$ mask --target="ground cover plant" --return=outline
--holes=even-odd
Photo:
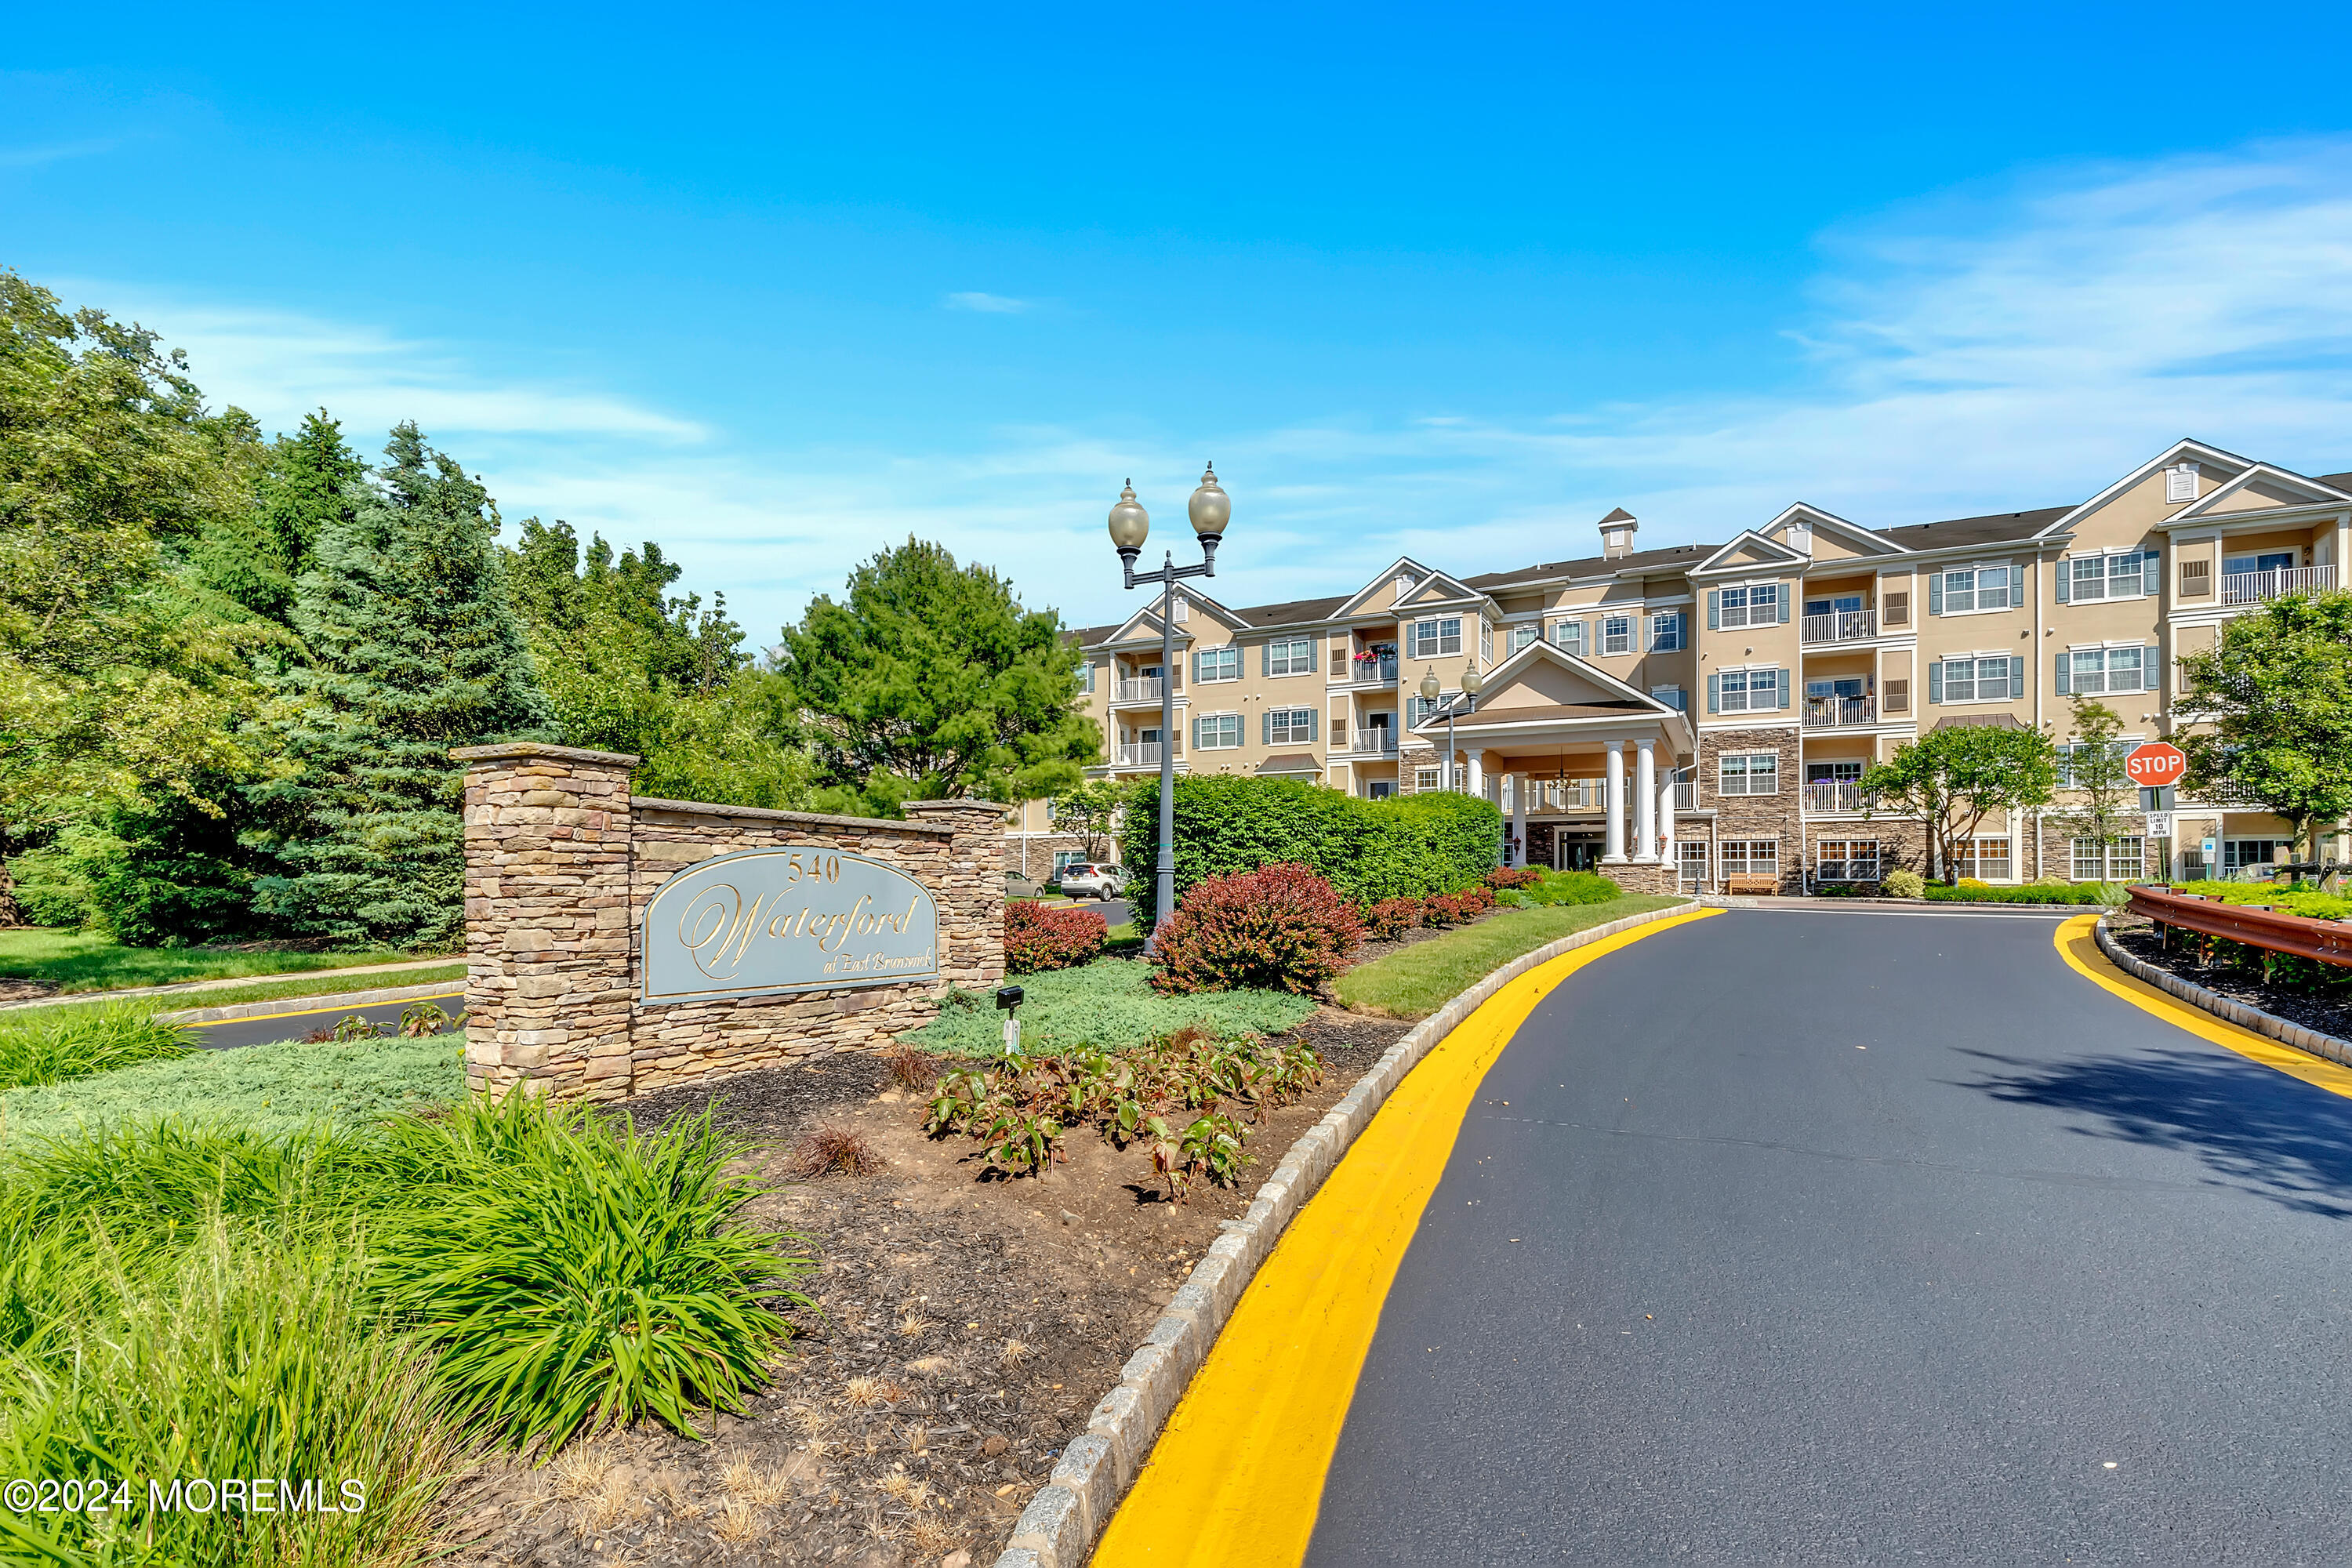
[[[1198,1023],[1224,1032],[1274,1033],[1292,1026],[1315,1011],[1313,1000],[1283,993],[1246,990],[1165,996],[1151,989],[1149,966],[1128,959],[1103,959],[1079,968],[1042,973],[1024,979],[1025,999],[1019,1011],[1024,1046],[1034,1053],[1055,1053],[1084,1047],[1113,1049],[1137,1045],[1151,1037]],[[1001,1055],[1003,1018],[988,993],[951,990],[943,997],[938,1019],[900,1037],[937,1055],[980,1058]]]
[[[1207,879],[1191,887],[1158,933],[1151,982],[1155,989],[1172,994],[1258,988],[1308,995],[1336,974],[1363,937],[1356,911],[1326,879],[1296,862]],[[1491,904],[1492,893],[1476,887],[1459,896],[1483,895]]]
[[[1030,900],[1010,900],[1004,909],[1004,948],[1008,973],[1027,974],[1086,964],[1100,955],[1108,934],[1108,922],[1099,912],[1072,908],[1049,908]]]
[[[175,1060],[195,1048],[184,1028],[158,1020],[149,1010],[121,1005],[104,1008],[76,1008],[61,1016],[37,1008],[0,1015],[0,1091],[87,1079],[149,1062]]]
[[[1954,886],[1925,882],[1920,893],[1912,895],[1937,901],[1989,902],[2069,905],[2100,905],[2120,902],[2125,895],[2116,884],[2074,883],[2060,885],[1995,885],[1964,880]]]
[[[1499,910],[1486,919],[1365,962],[1339,975],[1331,984],[1333,994],[1349,1008],[1406,1019],[1423,1018],[1501,964],[1558,939],[1634,913],[1667,907],[1682,900],[1671,896],[1621,894],[1612,901]]]
[[[1321,1082],[1323,1063],[1310,1046],[1281,1044],[1252,1034],[1228,1038],[1200,1027],[1186,1027],[1119,1051],[1082,1050],[1058,1056],[1017,1055],[941,1077],[932,1097],[927,1126],[935,1135],[963,1134],[977,1140],[989,1164],[1013,1173],[1034,1173],[1063,1156],[1062,1140],[1072,1129],[1091,1124],[1114,1147],[1141,1146],[1175,1202],[1182,1202],[1201,1178],[1229,1188],[1241,1178],[1248,1128],[1235,1110],[1253,1120],[1290,1102]]]
[[[2328,894],[2303,883],[2281,887],[2265,883],[2203,880],[2172,885],[2173,891],[2217,899],[2234,906],[2265,905],[2285,913],[2315,919],[2338,921],[2352,917],[2352,899]]]
[[[413,951],[366,947],[341,952],[247,952],[199,947],[168,948],[129,947],[102,935],[40,928],[0,931],[0,978],[26,981],[65,994],[415,961],[419,955]]]

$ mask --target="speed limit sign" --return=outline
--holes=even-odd
[[[2141,744],[2126,759],[2125,771],[2131,782],[2144,788],[2155,788],[2176,784],[2185,774],[2188,763],[2185,754],[2178,748],[2167,742],[2158,742]]]

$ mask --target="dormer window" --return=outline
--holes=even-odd
[[[2186,461],[2166,469],[2166,499],[2168,503],[2189,502],[2198,500],[2200,464]]]

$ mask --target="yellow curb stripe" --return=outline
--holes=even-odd
[[[1643,938],[1722,912],[1707,909],[1620,933],[1562,955],[1509,982],[1436,1045],[1402,1083],[1284,1234],[1239,1302],[1092,1556],[1097,1568],[1149,1563],[1252,1568],[1297,1568],[1307,1553],[1321,1491],[1384,1300],[1485,1074],[1543,997],[1577,970]]]
[[[2053,942],[2063,960],[2085,978],[2158,1017],[2250,1059],[2338,1095],[2352,1099],[2352,1069],[2288,1047],[2186,1003],[2120,969],[2099,950],[2094,932],[2098,916],[2083,914],[2065,921],[2053,934]]]

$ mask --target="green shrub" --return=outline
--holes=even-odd
[[[1004,913],[1004,949],[1008,973],[1025,974],[1084,964],[1100,956],[1108,932],[1108,922],[1099,912],[1076,909],[1047,909],[1029,900],[1008,901]]]
[[[1909,899],[1918,899],[1925,896],[1926,883],[1922,876],[1916,871],[1901,867],[1885,873],[1880,885],[1886,896]]]
[[[2308,889],[2279,888],[2265,883],[2206,881],[2174,885],[2177,891],[2218,898],[2232,905],[2267,905],[2287,913],[2315,919],[2337,921],[2352,918],[2352,900]]]
[[[65,851],[51,849],[20,856],[7,864],[20,913],[27,923],[36,927],[80,928],[89,918],[89,889],[87,879]]]
[[[2120,900],[2108,896],[2109,887],[2096,883],[2005,886],[1964,881],[1955,888],[1933,883],[1925,885],[1924,896],[1930,900],[2063,905],[2095,905]]]
[[[1174,915],[1160,927],[1155,945],[1153,986],[1163,993],[1265,989],[1309,995],[1338,973],[1363,936],[1357,915],[1328,881],[1299,864],[1277,864],[1256,871],[1210,877],[1185,892]],[[1491,891],[1473,887],[1491,905]],[[1426,900],[1433,908],[1444,895]]]
[[[1082,1048],[1116,1049],[1135,1046],[1154,1036],[1200,1025],[1219,1033],[1272,1034],[1289,1028],[1315,1011],[1314,1001],[1274,991],[1229,991],[1164,996],[1151,990],[1146,963],[1109,958],[1081,968],[1040,973],[1024,980],[1025,999],[1020,1010],[1024,1047],[1034,1053],[1066,1052]],[[991,1058],[1001,1053],[1003,1016],[984,992],[950,991],[934,1022],[900,1037],[936,1055]]]
[[[184,1026],[160,1021],[150,1011],[128,1005],[100,1008],[76,1006],[69,1011],[32,1008],[0,1016],[0,1090],[67,1082],[145,1063],[184,1058],[195,1048]]]
[[[439,1371],[467,1415],[519,1447],[542,1438],[551,1449],[573,1435],[654,1415],[691,1436],[693,1405],[740,1413],[743,1389],[758,1383],[788,1326],[766,1300],[810,1304],[787,1286],[814,1264],[782,1252],[800,1238],[745,1228],[741,1212],[762,1190],[728,1169],[749,1146],[713,1129],[709,1113],[641,1136],[625,1118],[586,1107],[553,1105],[518,1088],[499,1100],[467,1100],[439,1119],[404,1118],[385,1129],[387,1176],[411,1196],[371,1235],[371,1249],[390,1303],[416,1338],[437,1352]]]
[[[1623,891],[1616,883],[1595,872],[1580,870],[1566,872],[1547,871],[1526,894],[1536,903],[1546,906],[1604,903],[1623,896]]]
[[[1221,775],[1181,776],[1175,786],[1175,895],[1180,902],[1190,887],[1211,877],[1285,863],[1301,863],[1330,882],[1350,905],[1454,890],[1479,881],[1497,863],[1502,834],[1502,816],[1491,803],[1450,791],[1371,801],[1301,781]],[[1124,800],[1123,858],[1129,865],[1154,864],[1159,833],[1157,781],[1144,780],[1131,788]],[[1147,927],[1157,918],[1155,884],[1139,878],[1130,889],[1139,918]]]

